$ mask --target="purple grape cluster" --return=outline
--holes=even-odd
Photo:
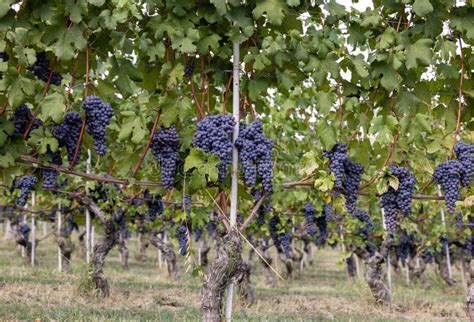
[[[324,201],[323,206],[323,215],[324,215],[327,222],[330,222],[332,219],[332,205],[329,203],[325,203]]]
[[[258,210],[257,223],[258,226],[263,226],[265,223],[265,216],[267,212],[271,212],[273,210],[271,206],[268,202],[264,202]],[[252,189],[251,194],[253,196],[255,204],[256,204],[261,197],[262,191],[259,189]]]
[[[216,233],[217,227],[217,222],[215,220],[211,220],[207,223],[206,227],[208,234],[212,236],[213,235]]]
[[[64,234],[66,237],[71,235],[72,232],[79,229],[77,223],[75,222],[75,218],[74,214],[68,214],[65,221],[65,225],[63,229]]]
[[[324,245],[326,242],[328,238],[328,234],[327,225],[328,223],[324,214],[320,214],[316,219],[316,226],[318,227],[319,233],[314,243],[318,246]]]
[[[428,249],[425,249],[422,254],[422,260],[426,263],[433,263],[434,259],[432,251]]]
[[[106,131],[107,127],[110,123],[111,119],[114,114],[114,112],[110,104],[101,100],[98,96],[88,96],[83,103],[83,107],[86,113],[86,119],[87,131],[93,138],[93,145],[95,150],[98,155],[103,156],[106,154],[106,147],[107,135]]]
[[[160,130],[154,133],[151,147],[153,156],[159,164],[161,168],[161,179],[163,187],[170,189],[174,187],[174,183],[175,175],[179,158],[178,152],[180,147],[179,138],[176,128],[172,126],[168,128],[162,126]]]
[[[368,232],[374,228],[374,225],[372,220],[371,219],[369,213],[359,208],[357,208],[353,214],[352,213],[353,218],[357,219],[362,222],[366,225],[360,230],[361,234],[366,235],[368,235]]]
[[[188,244],[187,227],[184,225],[180,225],[182,226],[179,226],[176,232],[176,237],[178,238],[180,254],[184,257],[187,253],[188,249]]]
[[[45,82],[47,82],[50,76],[51,72],[49,68],[49,61],[46,57],[45,52],[41,52],[36,54],[36,62],[26,68],[30,71],[37,77]],[[52,72],[51,80],[51,84],[58,86],[61,84],[62,78],[61,74],[56,72]]]
[[[194,227],[195,241],[196,242],[198,242],[202,236],[203,232],[203,229],[200,227],[196,227],[195,229]]]
[[[21,226],[20,231],[20,232],[25,240],[29,240],[29,234],[31,229],[30,228],[28,224],[25,223]]]
[[[235,125],[235,121],[233,117],[229,115],[224,115],[214,115],[208,116],[197,123],[197,129],[192,142],[193,147],[201,148],[205,152],[218,156],[221,162],[218,167],[218,180],[221,181],[226,177],[227,169],[231,161],[231,155],[233,146],[232,139],[233,128]]]
[[[433,176],[434,181],[441,186],[445,196],[445,202],[447,209],[449,213],[455,213],[455,202],[459,199],[460,195],[459,190],[460,179],[463,172],[463,166],[461,162],[457,160],[449,160],[437,166],[436,167]]]
[[[19,189],[20,189],[20,195],[16,202],[19,205],[23,207],[26,205],[28,197],[29,197],[31,191],[38,181],[36,176],[32,175],[28,175],[30,176],[24,176],[15,181],[15,187]]]
[[[192,75],[194,71],[195,67],[194,63],[189,63],[185,66],[184,73],[184,77],[188,77],[192,76]]]
[[[4,62],[8,61],[9,57],[9,55],[5,52],[0,52],[0,59]],[[0,80],[3,79],[3,74],[4,73],[0,72]]]
[[[147,188],[144,192],[144,198],[147,199],[146,202],[147,205],[149,210],[149,220],[151,221],[155,221],[157,217],[163,214],[164,208],[162,199],[161,195],[157,194],[155,195],[151,194],[149,190]]]
[[[330,170],[334,173],[335,177],[335,182],[334,184],[335,188],[342,188],[343,183],[345,174],[344,165],[348,157],[348,149],[346,144],[339,142],[334,145],[334,146],[330,151],[324,150],[323,155],[329,159],[329,166]]]
[[[457,229],[461,229],[463,226],[463,217],[461,213],[457,213],[455,219],[455,225]]]
[[[412,198],[415,187],[416,180],[414,176],[408,169],[401,167],[390,166],[390,170],[391,174],[397,177],[399,181],[399,186],[396,192],[397,196],[396,200],[398,207],[405,216],[410,215],[411,211]]]
[[[458,160],[462,165],[462,171],[460,174],[460,179],[462,187],[466,187],[470,186],[473,177],[474,171],[474,145],[465,143],[462,141],[460,141],[455,144],[454,149]]]
[[[286,232],[278,235],[278,243],[279,247],[284,253],[286,257],[291,258],[293,257],[293,253],[291,245],[292,235],[290,232]]]
[[[279,247],[280,243],[279,245],[278,225],[280,224],[280,218],[278,215],[274,215],[270,220],[268,224],[269,228],[269,232],[272,239],[276,247]]]
[[[397,203],[397,194],[395,189],[390,186],[387,191],[381,195],[380,200],[381,207],[384,211],[384,218],[387,231],[392,234],[395,232],[397,221],[398,213],[399,211]]]
[[[246,127],[243,126],[235,143],[235,145],[239,152],[240,159],[243,165],[245,182],[247,186],[253,186],[256,184],[257,176],[261,178],[263,189],[266,191],[271,192],[273,188],[272,182],[273,178],[272,159],[273,155],[272,150],[274,146],[274,142],[263,134],[263,126],[261,121],[258,120]]]
[[[413,236],[408,234],[406,231],[401,231],[399,235],[399,243],[396,247],[396,252],[398,257],[404,261],[416,255],[416,247],[414,242],[415,240]]]
[[[47,190],[51,189],[55,189],[58,187],[57,180],[59,173],[58,171],[51,169],[42,169],[43,181],[43,185],[42,183],[43,188]],[[62,165],[62,159],[61,155],[59,151],[54,152],[50,150],[49,145],[46,154],[50,159],[50,163],[57,165]]]
[[[69,112],[65,114],[64,118],[61,123],[53,128],[53,136],[57,139],[60,146],[62,147],[66,147],[69,162],[73,162],[74,155],[79,138],[81,130],[82,124],[82,119],[78,112]],[[80,146],[79,148],[78,157],[77,155],[76,163],[80,162]]]
[[[304,207],[304,214],[306,222],[306,229],[308,234],[313,237],[316,235],[316,231],[314,226],[315,216],[316,211],[314,207],[311,203],[307,203]]]
[[[191,205],[192,201],[190,196],[188,195],[184,195],[183,201],[183,205],[187,215],[190,216]]]
[[[33,115],[32,115],[31,111],[26,104],[22,104],[17,108],[16,108],[12,117],[11,121],[14,125],[15,128],[14,133],[17,135],[24,135],[30,123],[33,119]],[[40,127],[43,123],[40,119],[36,118],[33,124],[32,129],[36,129]]]

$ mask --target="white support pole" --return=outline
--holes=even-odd
[[[24,258],[26,254],[25,251],[25,247],[21,246],[20,245],[21,249],[21,257]],[[26,215],[23,215],[22,220],[22,224],[25,224],[26,222]]]
[[[91,248],[91,253],[92,253],[95,243],[95,226],[92,225],[91,228],[91,246],[90,250]]]
[[[86,262],[89,263],[90,262],[91,254],[91,219],[89,210],[86,207],[86,258]],[[88,157],[86,163],[86,172],[90,174],[91,162],[91,152],[89,148],[87,151]]]
[[[389,293],[390,300],[391,302],[392,294],[392,284],[391,267],[390,250],[387,255],[386,261],[387,265],[386,264],[387,281]],[[387,228],[386,226],[384,209],[382,208],[381,207],[382,219],[383,227],[386,232],[387,232]]]
[[[45,237],[47,235],[48,231],[48,226],[47,222],[43,221],[42,223],[43,237]]]
[[[31,243],[32,247],[31,252],[31,266],[35,267],[35,259],[36,239],[36,220],[35,215],[36,214],[32,213],[31,220]],[[32,191],[31,202],[31,208],[33,211],[35,206],[36,196],[35,191]]]
[[[60,203],[58,208],[57,215],[57,227],[58,241],[61,235],[62,223],[62,221],[61,207]],[[62,257],[61,250],[58,243],[57,251],[58,255],[58,272],[62,272]]]
[[[449,243],[447,240],[445,247],[446,256],[448,272],[448,275],[451,280],[452,277],[451,263],[449,247]],[[441,218],[443,227],[445,232],[447,231],[446,226],[445,216],[444,209],[442,208],[440,208]],[[438,195],[441,196],[441,189],[439,185],[438,186]]]
[[[233,143],[237,140],[239,133],[240,111],[239,83],[240,77],[240,46],[238,42],[234,42],[233,45],[233,102],[232,109],[235,122],[236,123],[233,130]],[[231,177],[232,175],[231,190],[230,215],[230,223],[231,229],[235,226],[237,214],[237,203],[238,181],[238,151],[234,145],[232,152],[232,168]],[[226,317],[226,321],[231,321],[232,317],[233,287],[233,283],[230,283],[227,288],[226,308],[225,313]]]

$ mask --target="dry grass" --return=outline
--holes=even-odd
[[[91,295],[83,296],[78,293],[77,287],[85,270],[83,262],[78,258],[74,259],[73,272],[66,274],[55,273],[56,249],[51,240],[40,245],[38,251],[39,267],[31,268],[24,264],[17,248],[12,241],[0,242],[0,319],[32,319],[37,318],[61,320],[133,319],[164,320],[199,320],[200,279],[184,273],[184,260],[180,258],[181,278],[176,281],[169,279],[164,266],[160,270],[156,264],[156,250],[150,247],[148,251],[150,258],[146,263],[140,263],[134,257],[138,249],[136,240],[130,241],[130,271],[124,271],[120,268],[117,251],[113,251],[107,259],[106,270],[111,287],[111,298],[100,299]],[[302,273],[297,273],[294,281],[280,281],[273,288],[265,284],[259,263],[251,277],[257,290],[258,302],[253,306],[247,307],[237,300],[235,307],[236,320],[288,321],[333,320],[371,321],[404,320],[422,321],[445,320],[466,320],[463,308],[463,289],[446,287],[433,272],[429,271],[430,289],[425,289],[415,284],[406,286],[402,277],[394,277],[394,298],[392,307],[379,307],[374,305],[368,287],[363,280],[348,278],[341,267],[337,265],[340,254],[334,250],[324,250],[316,252],[315,264]]]

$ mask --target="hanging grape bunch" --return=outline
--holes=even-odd
[[[195,147],[200,148],[205,152],[218,156],[221,162],[218,167],[218,180],[221,181],[226,177],[227,169],[231,161],[231,155],[233,146],[232,139],[233,127],[236,125],[233,117],[229,115],[211,115],[203,119],[197,124],[197,128],[193,138],[192,145]]]
[[[461,213],[457,213],[455,219],[455,225],[457,230],[458,228],[458,230],[462,228],[463,224],[463,217]]]
[[[280,218],[278,215],[274,215],[270,220],[268,224],[269,228],[269,232],[272,239],[276,247],[279,247],[280,244],[278,236],[278,226],[280,222]]]
[[[323,213],[316,217],[315,216],[316,225],[318,228],[319,234],[316,239],[315,242],[317,246],[320,246],[325,244],[328,238],[328,234],[327,227],[328,222],[325,215]]]
[[[22,104],[17,108],[16,108],[12,117],[11,121],[14,125],[15,128],[14,133],[17,135],[24,135],[30,123],[34,118],[29,108],[26,104]],[[33,123],[32,128],[33,130],[39,128],[43,124],[40,119],[36,118]]]
[[[188,242],[187,229],[185,225],[180,225],[182,226],[179,226],[176,232],[176,237],[178,238],[180,254],[184,257],[187,253],[188,249]]]
[[[157,217],[163,214],[164,208],[162,199],[161,195],[157,194],[154,195],[150,193],[150,192],[147,188],[144,192],[144,198],[148,200],[145,201],[148,207],[149,211],[149,220],[151,221],[155,221]]]
[[[286,232],[281,234],[278,236],[278,242],[279,246],[284,253],[286,257],[291,258],[293,257],[293,253],[291,245],[292,235],[290,232]]]
[[[18,198],[16,203],[20,206],[24,207],[26,205],[27,201],[28,198],[33,188],[36,184],[38,180],[37,180],[36,176],[32,175],[28,175],[30,176],[24,176],[15,181],[15,187],[19,189],[20,189],[20,195]]]
[[[325,217],[327,222],[330,222],[332,218],[332,207],[330,203],[323,202],[323,213]]]
[[[59,172],[53,169],[49,169],[43,168],[45,169],[42,169],[43,180],[43,184],[42,185],[44,189],[56,189],[58,185],[57,183],[57,179],[59,175]],[[50,163],[56,165],[62,165],[62,159],[61,155],[59,151],[53,152],[50,149],[48,145],[48,149],[46,153],[50,160]]]
[[[248,126],[243,128],[240,132],[238,138],[235,142],[235,145],[239,152],[240,159],[243,165],[245,184],[250,187],[256,185],[257,176],[261,178],[263,189],[268,192],[271,192],[273,188],[272,183],[273,178],[272,159],[273,155],[272,150],[274,146],[274,142],[263,134],[263,126],[261,121],[257,120]]]
[[[460,141],[455,144],[454,149],[458,160],[462,165],[462,170],[460,174],[461,185],[464,187],[470,186],[473,177],[474,171],[474,145],[465,143]]]
[[[365,225],[364,227],[360,229],[360,233],[368,236],[368,232],[374,228],[374,225],[372,220],[371,219],[369,213],[359,208],[357,208],[355,212],[352,214],[353,218],[357,219],[362,222],[366,224]]]
[[[103,156],[106,154],[106,147],[107,135],[106,130],[114,113],[114,112],[110,104],[101,100],[98,96],[88,96],[83,103],[83,107],[86,113],[86,119],[87,131],[93,138],[93,145],[95,150],[98,155]]]
[[[0,52],[0,60],[2,60],[4,62],[8,61],[9,57],[9,55],[5,52]],[[4,73],[0,72],[0,80],[3,79],[3,74]]]
[[[449,213],[455,213],[455,202],[460,198],[459,188],[461,177],[462,172],[463,174],[463,166],[460,161],[456,160],[449,160],[437,166],[436,167],[433,176],[434,181],[441,186],[445,196],[445,202],[447,209]]]
[[[178,134],[175,127],[172,126],[168,128],[161,127],[160,130],[154,133],[151,146],[153,155],[155,159],[159,164],[161,168],[161,180],[164,188],[170,189],[174,187],[174,180],[179,157],[178,153],[180,146]]]
[[[336,188],[342,188],[342,184],[344,179],[345,174],[344,165],[348,157],[348,152],[347,145],[338,141],[330,151],[324,150],[323,155],[329,159],[329,166],[330,170],[334,173],[335,177],[335,181],[334,186]]]
[[[260,207],[258,210],[257,223],[258,226],[261,226],[265,224],[265,216],[267,212],[271,212],[272,211],[272,207],[269,203],[265,201]],[[259,189],[252,189],[251,194],[253,196],[254,200],[254,205],[260,200],[262,193],[263,192]]]
[[[307,203],[304,207],[304,214],[306,222],[306,229],[308,234],[312,237],[314,237],[316,233],[314,226],[315,217],[315,213],[316,211],[314,207],[311,203]]]
[[[56,72],[52,72],[49,68],[49,61],[46,57],[45,52],[41,52],[36,54],[36,62],[26,68],[33,73],[37,77],[47,83],[51,73],[51,84],[58,86],[61,84],[62,78],[61,74]]]
[[[64,118],[60,124],[54,127],[52,133],[54,137],[58,140],[59,146],[66,147],[69,162],[72,162],[73,160],[76,148],[79,138],[81,130],[82,124],[82,119],[78,112],[69,112],[65,114]],[[80,162],[80,153],[81,147],[79,147],[76,163]]]
[[[190,62],[191,63],[186,64],[184,71],[184,77],[191,77],[194,71],[195,67],[194,63]]]

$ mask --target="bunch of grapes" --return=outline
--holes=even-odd
[[[238,214],[237,212],[236,221],[237,223],[242,224],[243,224],[244,220],[244,219],[243,215],[239,212]]]
[[[430,249],[425,249],[422,254],[422,260],[426,263],[432,263],[434,260],[433,255]]]
[[[49,61],[46,57],[45,52],[41,52],[36,54],[36,62],[26,68],[33,73],[37,77],[45,82],[47,82],[49,78],[51,73],[52,73],[51,78],[51,84],[58,86],[61,84],[62,77],[60,73],[55,72],[51,72],[49,68]]]
[[[347,265],[348,273],[350,276],[354,276],[356,272],[355,271],[355,264],[354,259],[352,253],[349,257],[345,258],[345,261]]]
[[[463,225],[463,218],[461,213],[457,213],[456,216],[456,218],[455,225],[457,229],[461,229]]]
[[[66,218],[66,224],[63,230],[64,234],[66,237],[71,235],[71,234],[74,230],[78,230],[78,226],[76,222],[75,223],[75,218],[73,214],[69,214]]]
[[[335,182],[334,184],[335,188],[342,188],[342,184],[344,179],[345,174],[344,165],[348,157],[348,149],[346,144],[339,142],[334,145],[334,147],[329,151],[323,150],[323,155],[329,159],[329,166],[331,170],[335,176]]]
[[[42,183],[43,188],[47,190],[50,189],[56,189],[58,185],[57,184],[57,180],[59,173],[58,171],[51,169],[42,169],[43,181],[43,185]],[[46,154],[50,159],[50,163],[57,165],[62,165],[62,160],[61,155],[59,151],[53,152],[50,149],[48,145],[48,149],[46,153]]]
[[[66,147],[69,162],[72,162],[73,160],[76,148],[79,138],[81,130],[82,124],[82,119],[78,112],[69,112],[65,114],[64,118],[60,124],[55,126],[52,133],[54,137],[58,140],[59,145],[62,147]],[[80,146],[79,148],[78,157],[77,155],[76,163],[80,162]]]
[[[15,128],[14,133],[17,135],[24,135],[30,123],[34,118],[30,110],[26,104],[22,104],[17,108],[16,108],[12,117],[11,121],[14,125]],[[40,119],[36,118],[33,122],[32,129],[36,129],[43,124]]]
[[[361,165],[348,159],[344,162],[345,180],[343,184],[343,189],[345,197],[345,205],[348,212],[352,214],[356,209],[356,203],[358,198],[358,194],[359,188],[360,183],[364,169]]]
[[[310,236],[314,237],[316,233],[314,226],[315,215],[316,211],[314,207],[311,203],[307,203],[304,207],[304,214],[306,222],[306,228],[307,232]]]
[[[396,248],[396,252],[399,258],[403,261],[407,260],[410,257],[414,257],[416,253],[416,248],[414,244],[414,238],[413,236],[406,233],[406,231],[401,231],[399,235],[399,243]]]
[[[21,226],[20,231],[20,232],[25,240],[29,240],[30,226],[29,228],[28,224],[25,223]]]
[[[190,216],[191,203],[192,201],[190,196],[188,195],[184,195],[183,201],[183,205],[187,215]]]
[[[175,126],[168,127],[170,128],[161,127],[159,131],[155,132],[152,139],[152,153],[155,159],[159,164],[161,168],[161,178],[163,187],[170,189],[174,187],[174,180],[179,157],[178,153],[180,146],[178,133]]]
[[[200,239],[202,235],[203,231],[204,230],[200,227],[196,227],[195,229],[194,227],[195,241],[196,242],[198,242]]]
[[[455,213],[455,202],[460,198],[459,189],[460,179],[463,172],[463,166],[461,162],[457,160],[449,160],[437,166],[433,174],[433,178],[436,183],[440,185],[445,195],[445,202],[449,213]]]
[[[263,134],[263,126],[261,121],[258,120],[241,130],[237,139],[234,144],[239,151],[240,159],[243,165],[245,182],[247,186],[253,186],[256,184],[257,176],[261,178],[263,189],[266,191],[271,192],[273,187],[272,182],[273,178],[272,161],[274,142]]]
[[[359,208],[358,207],[352,215],[355,219],[357,219],[362,222],[366,224],[365,225],[361,230],[361,234],[368,235],[368,232],[374,228],[374,225],[372,220],[371,219],[369,214],[365,211]]]
[[[231,155],[233,146],[232,139],[233,128],[235,125],[235,121],[233,117],[229,115],[211,115],[203,119],[197,124],[197,128],[193,138],[192,145],[195,147],[200,148],[205,152],[218,156],[221,162],[218,167],[218,180],[222,181],[226,175],[228,167],[231,161]]]
[[[407,215],[411,214],[411,208],[412,198],[415,186],[416,180],[414,176],[408,169],[401,167],[390,166],[390,173],[397,177],[399,181],[399,186],[396,192],[397,195],[396,200],[398,208],[403,214]]]
[[[114,213],[113,218],[114,222],[119,226],[119,232],[122,237],[125,238],[125,239],[130,237],[130,232],[127,228],[126,218],[124,214],[124,210],[120,208]]]
[[[325,244],[328,238],[327,223],[326,217],[322,213],[320,216],[316,217],[316,224],[318,228],[319,232],[319,235],[315,241],[317,246],[321,246],[321,245]]]
[[[472,236],[468,236],[466,239],[466,241],[464,244],[464,251],[466,255],[466,259],[471,261],[474,256],[474,251],[473,244],[474,240]]]
[[[272,211],[272,207],[266,202],[264,202],[260,207],[258,210],[257,222],[258,226],[261,226],[265,224],[265,216],[267,212],[271,212]],[[252,189],[251,194],[253,196],[255,204],[260,200],[262,191],[259,189]]]
[[[93,138],[93,145],[95,150],[98,155],[103,156],[106,154],[106,147],[107,135],[106,130],[114,113],[114,112],[110,104],[101,100],[98,96],[87,96],[83,104],[83,107],[86,113],[86,117],[87,131]]]
[[[474,172],[474,145],[465,143],[462,141],[460,141],[455,144],[454,149],[458,160],[462,165],[462,170],[460,174],[461,185],[464,187],[468,187],[472,180]]]
[[[292,235],[290,232],[285,232],[287,233],[283,233],[278,236],[278,244],[281,249],[282,249],[286,256],[286,257],[291,258],[293,257],[293,253],[291,245]]]
[[[269,232],[272,239],[276,247],[280,247],[279,246],[278,226],[280,222],[280,218],[278,215],[274,215],[270,220],[268,224],[269,228]]]
[[[191,77],[194,71],[195,67],[194,63],[190,62],[192,63],[188,63],[185,67],[184,72],[184,77]]]
[[[31,191],[38,181],[36,176],[32,175],[28,175],[30,176],[24,176],[15,181],[15,187],[19,189],[20,189],[20,195],[16,203],[22,207],[26,205],[27,201],[28,198]]]
[[[179,226],[176,232],[176,235],[178,239],[179,245],[180,254],[184,257],[187,253],[188,249],[188,238],[187,233],[188,235],[187,228],[185,225],[180,225],[182,226]]]
[[[395,232],[398,214],[397,195],[396,191],[392,187],[388,187],[388,191],[381,195],[380,200],[381,207],[384,212],[384,217],[386,229],[389,233],[393,234]]]
[[[216,221],[214,220],[210,220],[207,225],[207,227],[206,225],[207,231],[211,236],[215,234],[216,233],[217,225]]]
[[[146,202],[147,205],[149,210],[149,217],[150,221],[155,221],[156,217],[162,214],[163,214],[164,208],[161,195],[158,194],[154,195],[151,194],[147,188],[144,192],[144,198],[147,199]]]
[[[8,61],[9,57],[9,55],[5,52],[0,52],[0,59],[4,62]],[[3,73],[0,72],[0,80],[3,79]]]
[[[332,208],[331,204],[323,202],[323,215],[324,215],[327,222],[330,222],[332,218]]]

